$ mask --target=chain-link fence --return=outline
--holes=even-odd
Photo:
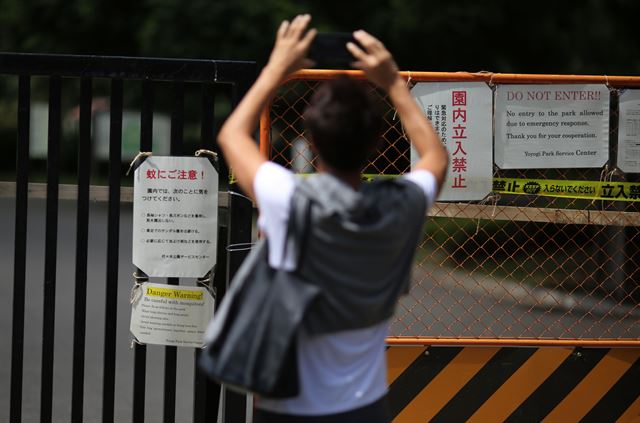
[[[437,202],[426,219],[413,273],[413,284],[409,295],[402,299],[392,326],[392,336],[455,340],[515,340],[557,340],[640,341],[640,202],[565,198],[539,195],[512,195],[495,188],[500,179],[494,179],[494,191],[480,202]],[[301,115],[310,97],[323,80],[345,73],[362,79],[360,73],[345,71],[302,71],[282,86],[261,121],[261,149],[274,161],[301,173],[314,172],[316,160],[305,137]],[[618,88],[640,85],[640,78],[584,76],[580,77],[480,74],[402,73],[410,81],[482,81],[491,86],[513,83],[605,83],[611,88],[610,145],[616,146]],[[382,100],[385,124],[382,145],[362,172],[368,175],[399,175],[410,171],[410,146],[394,109],[384,93],[370,85],[372,92]],[[493,178],[549,180],[602,181],[614,190],[617,182],[639,182],[637,174],[624,174],[607,165],[605,169],[560,169],[502,170],[494,166]],[[615,164],[615,146],[610,152],[610,163]]]

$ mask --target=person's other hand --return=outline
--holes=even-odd
[[[347,48],[357,60],[351,64],[354,68],[362,70],[369,80],[383,89],[387,91],[398,78],[398,68],[391,54],[381,42],[373,36],[362,30],[358,30],[353,33],[354,37],[360,44],[362,48],[351,42],[347,43]]]
[[[267,66],[270,67],[283,75],[287,75],[300,69],[313,66],[314,62],[306,57],[311,43],[317,32],[315,29],[306,30],[311,18],[310,14],[296,16],[291,22],[283,21],[277,32],[276,41]]]

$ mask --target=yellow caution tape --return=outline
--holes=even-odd
[[[493,178],[493,193],[532,195],[578,199],[614,201],[623,201],[640,202],[640,182],[586,181],[564,180],[528,179],[520,178]],[[364,174],[361,179],[368,181],[379,178],[394,177],[399,175],[386,175]]]
[[[503,194],[526,195],[532,195],[578,199],[614,201],[623,201],[640,202],[640,182],[589,181],[512,178],[493,178],[493,192]],[[361,174],[362,181],[371,181],[375,179],[397,177],[401,175],[381,174]],[[232,182],[236,182],[231,173]],[[305,176],[312,174],[299,174]]]
[[[543,179],[505,178],[493,178],[493,192],[504,194],[519,194],[594,200],[623,201],[631,201],[635,202],[640,201],[640,183],[604,181],[547,180]]]

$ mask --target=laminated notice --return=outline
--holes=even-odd
[[[146,283],[134,286],[132,296],[132,308],[130,330],[140,343],[173,346],[202,347],[204,343],[203,339],[206,328],[213,315],[214,307],[214,299],[206,288],[202,287],[180,286],[152,283]]]
[[[134,177],[133,236],[133,263],[149,276],[166,277],[203,277],[212,269],[216,261],[218,195],[218,174],[209,160],[202,157],[155,157],[147,158],[136,170]]]

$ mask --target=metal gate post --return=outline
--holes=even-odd
[[[252,202],[242,194],[235,183],[230,186],[228,226],[228,246],[240,244],[247,244],[251,242],[252,222],[253,209]],[[222,409],[224,413],[224,417],[223,422],[243,423],[247,422],[245,416],[247,405],[247,400],[246,396],[227,390],[223,386],[224,394],[224,405]],[[246,256],[248,252],[243,249],[232,251],[228,248],[227,262],[228,266],[227,273],[227,283],[231,280]]]
[[[233,252],[231,246],[240,244],[247,245],[252,241],[253,201],[244,195],[236,183],[229,183],[228,214],[227,259],[226,288],[248,253],[248,249],[239,249]],[[247,396],[230,391],[221,386],[220,395],[220,407],[222,422],[239,423],[249,423],[246,416],[253,414],[247,411],[252,407]],[[255,80],[256,74],[256,66],[245,67],[239,74],[234,75],[233,102],[234,108],[246,93]],[[228,170],[225,166],[221,166],[221,177],[225,177]]]

